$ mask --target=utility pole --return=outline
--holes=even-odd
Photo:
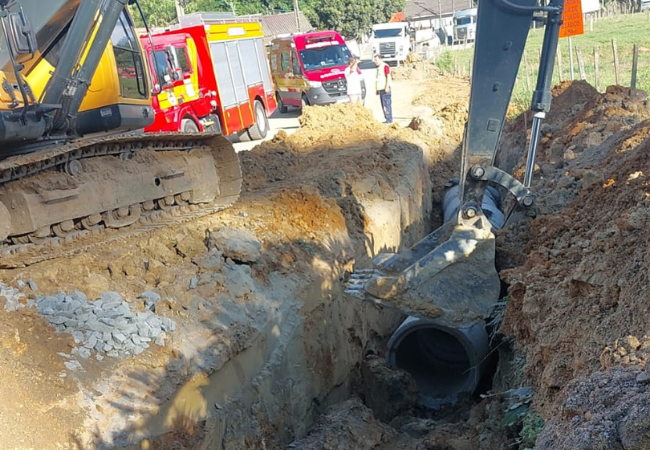
[[[296,26],[297,31],[299,32],[301,31],[300,27],[299,12],[298,0],[293,0],[293,7],[295,16]]]
[[[174,0],[176,10],[177,18],[180,24],[180,17],[184,15],[184,9],[182,3],[183,0]]]

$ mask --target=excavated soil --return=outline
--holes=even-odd
[[[441,196],[443,183],[457,172],[457,142],[444,136],[445,121],[419,120],[414,129],[380,125],[364,107],[338,104],[327,108],[305,108],[300,130],[291,136],[281,135],[241,155],[245,189],[238,204],[217,215],[114,241],[108,246],[62,260],[51,260],[21,269],[0,271],[3,292],[0,298],[0,360],[6,374],[0,394],[0,448],[73,448],[77,449],[128,448],[192,449],[202,445],[217,449],[216,435],[225,448],[281,448],[295,436],[305,435],[310,424],[334,399],[348,397],[353,379],[348,372],[369,352],[379,352],[401,316],[341,298],[342,278],[356,264],[368,264],[369,257],[414,243],[430,229],[431,195]],[[129,320],[152,316],[169,321],[163,345],[150,343],[139,356],[108,349],[123,340],[123,334],[104,334],[102,343],[87,351],[88,336],[55,331],[81,326],[81,317],[55,319],[43,304],[81,302],[95,312],[114,314],[98,305],[116,300],[120,308],[129,310]],[[258,387],[271,367],[257,367],[266,361],[287,368],[276,389]],[[242,398],[230,397],[244,379],[255,387]],[[285,392],[276,400],[248,398],[268,392]],[[228,420],[228,429],[215,432],[215,420]],[[305,389],[292,393],[285,390],[286,383],[297,383]],[[284,353],[275,356],[267,354],[277,344]],[[433,190],[426,170],[435,173]],[[295,428],[275,428],[282,423],[293,423]],[[228,362],[241,353],[244,362]],[[295,341],[296,328],[305,338]],[[249,420],[251,403],[257,408]],[[348,347],[344,356],[336,352]]]
[[[349,188],[350,183],[358,179],[358,174],[372,171],[380,167],[389,177],[398,172],[400,162],[390,156],[396,152],[402,152],[404,148],[415,145],[428,149],[425,154],[430,170],[434,208],[438,207],[444,193],[444,186],[448,180],[456,175],[460,164],[457,131],[464,117],[460,115],[438,117],[437,111],[448,107],[441,95],[445,85],[434,82],[429,85],[431,92],[438,92],[438,96],[418,96],[415,103],[426,106],[425,113],[414,118],[409,127],[404,128],[397,125],[382,126],[373,119],[372,113],[361,105],[332,105],[325,108],[307,108],[300,118],[301,126],[300,132],[288,135],[281,130],[272,140],[259,145],[253,152],[241,154],[245,191],[264,191],[288,185],[313,184],[317,182],[319,190],[327,195],[345,193]],[[391,196],[386,190],[389,185],[379,176],[365,185],[367,192]],[[468,86],[466,82],[451,79],[458,87],[458,97],[468,96]],[[324,172],[330,173],[330,177],[322,176]]]
[[[648,177],[650,169],[650,110],[645,92],[610,86],[602,95],[584,82],[563,83],[554,89],[554,103],[543,132],[538,161],[535,190],[540,198],[539,215],[536,219],[504,231],[500,237],[502,267],[502,277],[509,285],[509,297],[502,330],[516,341],[516,346],[525,358],[524,378],[535,390],[535,408],[548,423],[538,442],[538,449],[632,449],[649,448],[647,404],[647,351],[650,317],[648,307],[648,243],[650,188]],[[510,133],[522,126],[524,117],[510,124]]]
[[[399,185],[423,147],[431,181],[432,224],[417,223],[417,215],[430,212],[427,205],[402,215],[398,221],[413,223],[393,248],[416,241],[431,225],[436,227],[444,183],[458,172],[458,146],[467,112],[468,80],[442,77],[419,62],[395,72],[396,80],[424,69],[422,93],[414,103],[427,109],[406,128],[380,125],[362,106],[344,105],[305,109],[299,131],[290,136],[283,133],[241,156],[244,178],[242,201],[222,214],[121,242],[92,254],[0,273],[2,281],[27,295],[17,302],[25,305],[39,294],[83,288],[89,299],[117,290],[137,310],[147,309],[141,293],[155,289],[163,299],[155,313],[174,319],[184,334],[165,347],[152,347],[140,357],[122,361],[84,361],[82,374],[65,371],[74,343],[70,335],[54,332],[33,307],[0,312],[0,359],[5,375],[0,397],[1,442],[10,442],[10,448],[102,448],[107,436],[98,431],[90,442],[87,434],[100,426],[136,435],[151,424],[129,424],[132,415],[177,397],[173,390],[189,379],[189,386],[204,386],[210,369],[229,367],[214,355],[238,353],[270,313],[283,321],[296,320],[291,308],[298,308],[306,318],[304,343],[287,354],[307,353],[314,366],[305,368],[290,359],[283,363],[294,377],[274,387],[279,397],[288,390],[300,398],[295,403],[274,405],[277,414],[291,414],[296,405],[312,404],[302,410],[305,427],[278,428],[259,411],[271,403],[241,403],[240,421],[222,433],[218,443],[207,438],[213,431],[201,417],[186,424],[187,416],[177,416],[176,431],[143,442],[137,448],[215,448],[288,448],[345,450],[596,449],[650,449],[650,311],[648,307],[650,203],[650,109],[645,93],[614,86],[601,95],[585,82],[562,83],[554,88],[552,109],[543,125],[532,189],[537,197],[535,214],[509,226],[497,235],[497,265],[507,293],[503,311],[491,325],[493,350],[500,362],[478,396],[461,398],[456,406],[433,412],[418,407],[415,384],[407,373],[387,369],[382,358],[386,341],[376,333],[394,329],[400,318],[367,306],[360,315],[338,306],[331,317],[322,312],[329,303],[319,296],[344,280],[344,274],[381,250],[368,234],[386,202],[397,202],[418,189]],[[501,142],[497,166],[522,177],[531,118],[526,112],[507,124]],[[300,376],[323,380],[343,388],[334,395],[301,394]],[[282,309],[282,299],[295,294],[299,286],[310,295],[308,304]],[[332,338],[321,325],[336,316],[350,328]],[[334,278],[310,278],[315,267],[336,269]],[[358,360],[352,373],[339,373],[337,360]],[[340,355],[341,339],[360,342],[350,354]],[[79,387],[81,379],[104,390],[93,394]],[[225,399],[205,395],[220,413]],[[96,410],[89,421],[77,405],[84,404]],[[363,201],[382,200],[371,215]],[[233,367],[234,373],[248,381],[248,369]],[[105,413],[119,402],[121,417]],[[240,317],[252,317],[248,328],[238,325]],[[126,383],[121,395],[109,387]],[[226,230],[237,230],[233,240]]]

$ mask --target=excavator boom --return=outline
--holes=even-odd
[[[427,319],[450,328],[463,328],[471,326],[488,317],[500,296],[500,281],[495,266],[495,241],[493,230],[504,225],[505,215],[498,207],[499,189],[513,195],[518,208],[531,208],[535,199],[528,186],[494,165],[497,147],[527,38],[535,12],[546,24],[538,81],[532,104],[533,113],[538,122],[550,108],[550,84],[564,0],[552,0],[548,6],[538,6],[535,0],[482,0],[479,2],[468,120],[464,134],[459,184],[447,192],[444,203],[452,208],[445,211],[445,224],[404,252],[397,254],[380,254],[373,262],[373,268],[356,270],[351,276],[345,292],[358,298],[401,310],[409,315]],[[532,173],[537,129],[534,129],[529,154],[529,166]],[[531,178],[527,171],[526,180]]]

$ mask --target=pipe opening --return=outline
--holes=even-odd
[[[482,374],[482,364],[488,352],[487,334],[483,322],[467,329],[454,329],[438,325],[430,321],[409,317],[396,331],[389,342],[387,361],[389,366],[405,370],[414,378],[419,390],[419,401],[422,406],[436,410],[446,404],[455,404],[461,393],[472,394],[476,390]]]
[[[396,363],[397,367],[405,370],[411,374],[419,387],[421,396],[436,398],[445,398],[451,393],[458,393],[465,389],[470,379],[470,360],[463,346],[456,338],[441,330],[430,328],[425,328],[410,333],[396,349]]]

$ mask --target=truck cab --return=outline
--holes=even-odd
[[[472,8],[454,12],[454,16],[453,21],[454,21],[453,30],[454,42],[459,42],[474,41],[476,34],[477,8]]]
[[[381,55],[384,61],[389,62],[395,62],[399,63],[405,61],[411,50],[411,37],[409,33],[409,26],[407,22],[393,22],[387,23],[376,24],[372,26],[372,34],[371,41],[373,48],[373,53]]]
[[[344,72],[348,64],[351,54],[344,40],[337,31],[320,31],[298,34],[277,38],[272,41],[270,52],[270,60],[272,76],[277,90],[276,95],[280,112],[287,112],[288,106],[301,107],[307,105],[322,105],[335,103],[350,102],[347,93],[347,84]],[[362,84],[362,97],[365,98],[365,84]]]

